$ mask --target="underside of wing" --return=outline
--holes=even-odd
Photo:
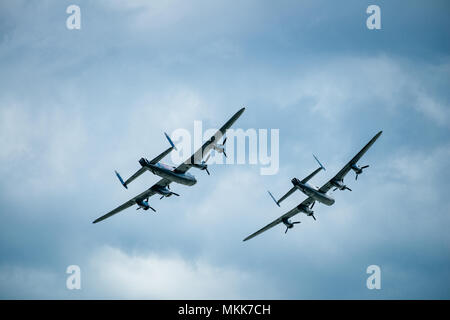
[[[203,144],[201,148],[200,148],[189,158],[174,170],[179,173],[184,173],[189,170],[192,164],[201,162],[204,156],[213,148],[214,144],[221,139],[226,132],[234,123],[241,115],[245,110],[245,108],[242,108],[231,117],[212,137]]]
[[[93,222],[94,224],[106,219],[130,207],[134,205],[139,201],[141,201],[148,198],[152,196],[156,193],[153,188],[153,185],[152,187],[126,202],[108,213],[100,217],[94,221]],[[159,180],[154,186],[156,185],[164,187],[170,184],[170,180],[164,179]]]
[[[277,225],[283,221],[283,219],[288,219],[295,215],[300,211],[297,206],[288,212],[276,219],[264,227],[252,234],[245,238],[243,241],[246,241],[251,239],[273,227]]]
[[[380,131],[347,163],[337,174],[319,189],[320,192],[324,192],[325,193],[329,191],[333,186],[331,182],[331,181],[336,180],[342,180],[351,169],[352,165],[355,165],[367,151],[375,142],[380,136],[382,133],[382,131]]]
[[[278,218],[264,227],[250,235],[243,240],[244,241],[245,241],[249,240],[258,235],[264,232],[282,222],[282,218],[280,217]]]
[[[131,199],[118,207],[117,208],[102,216],[93,221],[94,224],[104,220],[132,206],[137,203],[133,200],[135,199]]]

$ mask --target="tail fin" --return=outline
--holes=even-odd
[[[116,170],[115,173],[117,177],[123,186],[127,189],[129,188],[127,186],[120,175]]]
[[[165,135],[167,139],[172,147],[172,149],[173,147],[176,151],[177,149],[173,142],[167,133],[164,132]]]
[[[325,167],[324,167],[315,155],[313,153],[313,156],[320,166],[322,170],[323,169],[325,171],[326,171]]]
[[[270,196],[277,205],[277,206],[281,207],[280,206],[279,204],[269,190],[268,192]]]

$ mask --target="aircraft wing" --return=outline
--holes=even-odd
[[[245,110],[245,108],[242,108],[231,117],[212,137],[202,145],[202,147],[197,150],[193,155],[175,169],[175,172],[180,173],[184,173],[190,169],[193,163],[200,163],[205,155],[212,149],[215,143],[221,139],[226,132],[227,129],[229,129]]]
[[[136,204],[138,200],[139,201],[144,200],[152,196],[156,193],[154,190],[154,186],[160,186],[165,187],[171,183],[171,181],[167,179],[161,179],[154,185],[150,188],[133,198],[118,207],[106,214],[93,221],[94,224],[99,222],[112,216]]]
[[[336,180],[340,180],[344,178],[347,173],[351,170],[351,166],[357,163],[360,159],[373,144],[379,137],[382,133],[382,131],[380,131],[347,163],[337,174],[319,189],[320,192],[325,193],[329,191],[333,186],[331,182],[331,181]]]
[[[252,234],[245,238],[243,241],[246,241],[251,239],[256,236],[281,223],[283,219],[288,219],[292,217],[301,211],[299,208],[303,206],[309,206],[314,200],[313,198],[309,197],[308,198],[304,200],[301,204],[295,207],[283,215],[273,221],[264,227]]]

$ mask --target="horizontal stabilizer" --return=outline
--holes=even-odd
[[[298,189],[297,188],[296,186],[293,186],[288,192],[277,201],[276,201],[278,205],[287,198]]]
[[[280,206],[279,204],[269,190],[268,192],[270,196],[277,205],[277,206],[281,207]]]
[[[116,170],[115,173],[122,185],[127,189],[128,189],[127,186],[120,175]]]

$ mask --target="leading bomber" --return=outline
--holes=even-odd
[[[314,156],[320,167],[318,168],[308,176],[302,180],[293,177],[292,181],[293,187],[283,196],[277,201],[269,191],[269,194],[276,203],[277,205],[288,197],[298,189],[309,197],[302,202],[302,203],[264,227],[247,237],[242,241],[246,241],[273,227],[282,222],[286,227],[285,233],[296,224],[301,223],[298,221],[292,223],[289,219],[301,211],[315,220],[314,213],[312,209],[316,201],[320,202],[328,206],[334,205],[335,200],[326,193],[331,189],[334,188],[334,190],[347,190],[351,191],[351,189],[345,185],[343,180],[347,173],[352,170],[356,173],[355,180],[357,180],[359,174],[361,174],[365,168],[370,167],[367,165],[359,167],[357,163],[360,159],[379,137],[383,133],[380,131],[332,178],[320,188],[316,189],[307,183],[310,179],[320,171],[325,169],[318,159]]]
[[[116,174],[122,185],[127,188],[128,184],[147,171],[149,171],[156,175],[160,176],[162,179],[145,191],[121,205],[115,209],[93,221],[93,223],[99,222],[134,205],[138,205],[137,209],[150,210],[156,211],[148,204],[148,199],[155,194],[161,195],[161,199],[164,197],[169,197],[173,195],[180,196],[176,193],[171,191],[169,185],[173,182],[190,186],[194,185],[197,182],[194,176],[186,172],[193,167],[205,171],[209,174],[206,163],[209,158],[209,154],[205,160],[202,158],[212,149],[226,156],[225,149],[226,137],[221,144],[219,142],[226,132],[242,114],[246,110],[243,108],[237,112],[208,140],[190,157],[176,168],[159,162],[176,147],[166,132],[165,135],[171,146],[159,155],[150,161],[144,158],[139,159],[141,168],[128,179],[125,182],[116,170]]]

